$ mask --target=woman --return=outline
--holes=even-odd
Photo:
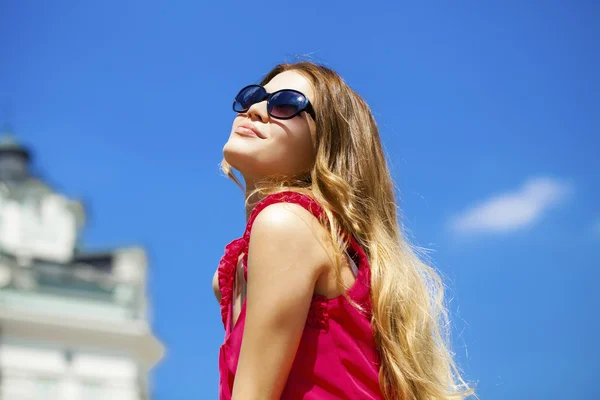
[[[247,226],[243,236],[227,246],[213,283],[220,302],[226,334],[220,353],[220,398],[240,400],[263,399],[462,399],[472,393],[457,372],[442,328],[446,326],[441,282],[436,273],[421,262],[402,239],[397,217],[393,183],[385,159],[376,124],[366,103],[330,68],[307,62],[277,65],[260,84],[243,88],[235,98],[233,108],[237,113],[229,139],[224,147],[223,170],[246,191]],[[232,167],[241,172],[245,185],[241,184],[232,172]]]

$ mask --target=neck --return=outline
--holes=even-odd
[[[252,194],[256,187],[253,180],[245,179],[245,199],[247,199],[245,206],[246,220],[248,220],[252,211],[257,203],[261,201],[263,197],[260,193],[256,193]]]

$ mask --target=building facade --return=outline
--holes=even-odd
[[[104,252],[82,252],[78,245],[79,234],[85,223],[84,205],[60,194],[30,172],[30,151],[15,141],[10,133],[4,132],[0,137],[0,400],[145,400],[150,398],[148,373],[163,356],[164,347],[151,331],[149,319],[149,301],[146,295],[147,259],[144,249],[136,247],[115,249]]]

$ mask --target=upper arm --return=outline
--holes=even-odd
[[[323,242],[326,232],[315,217],[303,208],[295,204],[277,203],[266,208],[258,215],[253,225],[249,244],[246,310],[246,318],[239,360],[233,392],[233,399],[278,399],[284,387],[301,338],[317,279],[329,261]]]

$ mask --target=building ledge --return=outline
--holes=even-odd
[[[48,341],[73,347],[92,347],[121,352],[132,356],[148,369],[152,368],[165,356],[165,346],[152,334],[149,324],[144,321],[128,321],[124,322],[96,321],[92,319],[85,320],[67,317],[58,318],[54,315],[32,312],[24,313],[0,308],[0,335],[30,340]]]

